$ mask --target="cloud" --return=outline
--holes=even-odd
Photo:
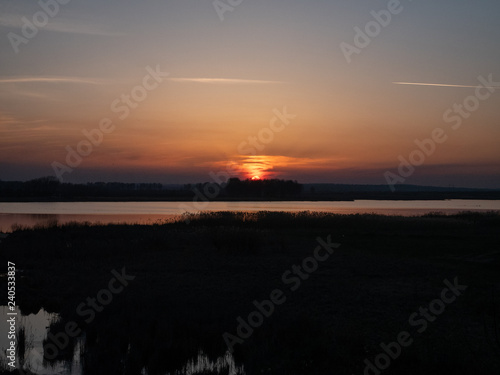
[[[407,85],[426,86],[446,87],[471,88],[476,88],[479,86],[477,85],[473,86],[469,85],[463,85],[445,84],[425,83],[402,82],[393,82],[393,84],[402,85]],[[494,86],[492,87],[486,87],[489,88],[499,88],[499,86]]]
[[[223,171],[227,170],[228,165],[242,177],[246,178],[256,176],[263,178],[274,178],[287,173],[292,176],[293,171],[298,171],[312,173],[318,173],[321,171],[330,171],[340,169],[339,162],[344,158],[324,158],[298,157],[279,155],[234,155],[230,158],[221,160],[204,161],[196,164],[197,166],[209,169]]]
[[[102,85],[110,83],[112,81],[101,79],[80,77],[62,76],[9,76],[7,77],[0,77],[0,97],[6,97],[10,99],[14,97],[21,97],[32,98],[38,100],[58,100],[56,99],[62,95],[54,95],[53,90],[47,90],[47,85],[89,85],[93,86],[98,85]],[[66,88],[62,92],[65,97],[66,95]],[[58,88],[59,92],[62,88]]]
[[[279,81],[257,80],[239,79],[217,78],[170,78],[169,80],[176,82],[191,82],[195,83],[216,84],[281,84],[287,82]]]
[[[104,81],[99,79],[76,77],[50,76],[19,76],[15,77],[0,77],[0,84],[17,83],[59,83],[82,84],[99,85],[104,83]]]
[[[22,125],[35,124],[44,123],[47,121],[45,120],[40,119],[34,120],[25,120],[21,119],[9,114],[3,113],[0,112],[0,126],[7,125]]]
[[[18,124],[22,122],[13,116],[5,114],[0,113],[0,126],[3,125],[9,125]]]

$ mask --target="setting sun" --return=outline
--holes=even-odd
[[[250,179],[253,180],[260,180],[261,178],[260,177],[256,175],[257,176],[254,176]]]

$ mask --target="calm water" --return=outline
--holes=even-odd
[[[273,211],[322,211],[346,214],[359,213],[371,213],[410,216],[439,211],[446,214],[456,213],[462,211],[486,211],[491,210],[500,211],[500,200],[452,200],[430,201],[391,201],[369,200],[358,200],[354,201],[328,202],[171,202],[44,202],[16,203],[0,203],[0,232],[10,232],[13,226],[19,225],[31,227],[53,222],[64,223],[73,221],[78,222],[103,223],[132,223],[149,224],[177,218],[185,212],[193,213],[201,211],[258,211],[262,210]]]
[[[62,362],[54,364],[54,368],[46,363],[44,365],[43,350],[43,341],[47,336],[47,327],[58,319],[58,314],[49,313],[42,309],[36,314],[22,315],[18,307],[16,309],[17,314],[16,334],[19,335],[20,328],[24,328],[27,342],[24,358],[19,358],[19,349],[16,353],[16,366],[22,366],[23,369],[29,369],[38,375],[53,374],[72,374],[77,375],[81,374],[79,357],[75,355],[72,364],[62,363]],[[9,340],[6,334],[0,337],[0,350],[3,358],[5,350],[9,348]],[[2,317],[6,317],[9,310],[7,306],[0,306],[0,313]]]
[[[74,349],[72,361],[60,361],[50,364],[44,360],[44,356],[43,341],[47,338],[49,326],[59,320],[59,315],[55,313],[49,313],[41,308],[37,314],[22,315],[19,307],[16,307],[17,316],[16,333],[18,336],[20,329],[24,328],[26,340],[25,353],[23,358],[19,358],[19,347],[16,351],[16,368],[30,369],[34,374],[41,375],[50,375],[54,374],[65,375],[79,375],[83,374],[81,357],[81,350],[85,345],[85,340],[84,335],[80,337]],[[190,360],[178,371],[171,375],[194,375],[203,371],[211,371],[219,373],[226,373],[230,375],[244,375],[245,373],[243,368],[236,365],[234,358],[229,352],[214,361],[210,360],[201,349],[198,356]],[[0,335],[0,362],[5,359],[5,352],[9,347],[10,341],[6,334]],[[7,306],[0,305],[0,313],[2,317],[7,317],[10,311]],[[147,371],[143,370],[142,374],[147,375]],[[4,369],[0,365],[0,371]],[[7,368],[11,371],[11,366]]]

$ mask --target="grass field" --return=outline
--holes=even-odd
[[[238,338],[232,345],[236,366],[243,366],[245,374],[500,374],[500,214],[465,213],[451,216],[435,214],[418,217],[267,212],[249,213],[220,212],[192,215],[188,225],[184,221],[154,225],[55,225],[34,229],[19,228],[0,243],[0,258],[3,265],[10,261],[24,272],[18,273],[17,300],[23,313],[37,312],[40,308],[60,314],[61,320],[50,327],[51,335],[58,335],[68,322],[75,322],[85,338],[81,354],[84,374],[140,374],[144,368],[149,375],[173,373],[180,370],[202,350],[213,361],[228,351],[227,337]],[[258,309],[255,303],[267,306],[267,315],[261,312],[252,315],[258,323],[244,339],[238,333],[238,326]],[[69,336],[68,343],[49,361],[71,360],[77,339]],[[122,269],[131,279],[121,288],[118,280],[112,285],[112,300],[108,302],[110,282]],[[341,245],[330,250],[318,250],[318,238]],[[445,280],[467,286],[454,295]],[[98,296],[108,304],[96,302],[98,308],[90,308],[86,298]],[[276,289],[283,293],[272,306],[261,301],[271,300]],[[406,346],[394,346],[402,332],[407,334]],[[384,351],[382,343],[392,348],[393,359]],[[444,303],[432,302],[443,299],[443,289],[448,288]],[[322,260],[313,262],[314,255],[321,254]],[[6,279],[1,278],[2,290],[6,290]]]

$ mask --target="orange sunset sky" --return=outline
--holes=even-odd
[[[400,155],[406,159],[417,147],[414,141],[430,138],[435,128],[442,128],[446,137],[405,182],[411,184],[500,188],[500,90],[494,84],[500,82],[499,1],[401,1],[389,24],[347,60],[341,43],[355,46],[356,27],[362,28],[375,17],[370,13],[388,9],[388,1],[310,1],[286,0],[227,2],[224,14],[210,1],[74,1],[54,7],[46,25],[38,28],[36,35],[26,39],[25,20],[32,21],[35,14],[44,10],[36,1],[2,0],[0,11],[0,180],[24,180],[55,174],[54,162],[67,165],[68,145],[74,150],[104,118],[112,121],[99,143],[62,177],[67,182],[108,181],[180,183],[209,181],[211,173],[225,172],[230,162],[239,178],[282,178],[311,182],[386,184],[385,171],[397,172]],[[481,92],[484,99],[474,101],[479,77],[492,78],[490,86]],[[475,108],[457,119],[454,104],[463,105]],[[431,83],[439,86],[401,85],[393,82]],[[284,111],[290,115],[285,124],[276,114]],[[151,70],[164,71],[163,77],[151,77]],[[259,147],[250,146],[249,137],[257,137]],[[13,33],[27,41],[15,43]]]

